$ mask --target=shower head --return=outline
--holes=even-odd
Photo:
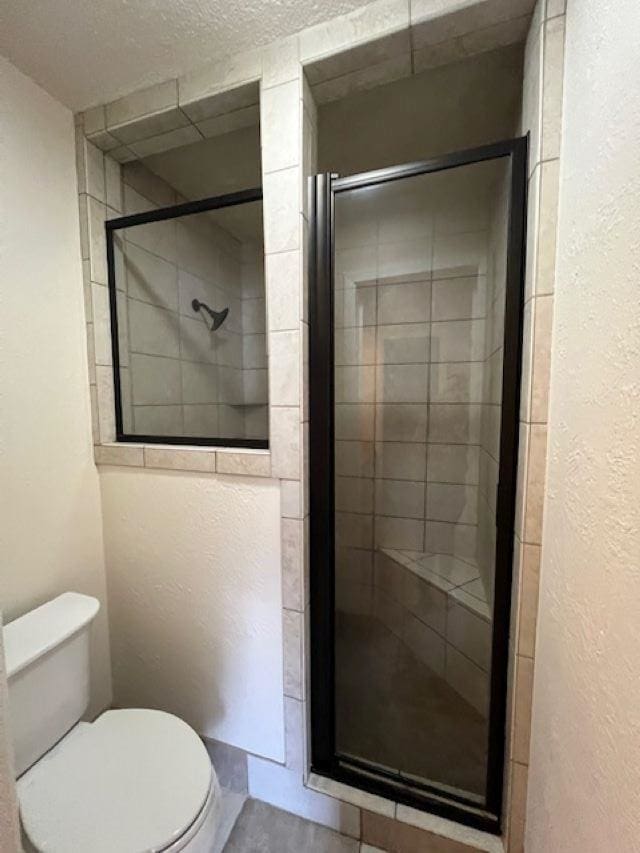
[[[212,322],[210,330],[215,331],[220,328],[229,313],[229,309],[228,307],[219,312],[215,311],[206,304],[194,298],[191,304],[193,310],[197,313],[203,310],[207,312],[211,318]]]

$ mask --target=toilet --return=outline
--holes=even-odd
[[[69,591],[8,624],[3,630],[9,691],[9,702],[24,850],[33,853],[209,853],[214,843],[220,814],[220,788],[204,744],[193,729],[173,714],[147,709],[108,710],[91,723],[81,722],[89,701],[89,628],[100,607],[97,599]]]

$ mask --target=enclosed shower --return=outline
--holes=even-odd
[[[513,535],[522,300],[526,140],[516,139],[408,165],[343,177],[319,175],[313,187],[315,221],[310,303],[310,367],[312,687],[312,763],[316,770],[337,780],[486,829],[495,829],[499,818],[502,780],[511,559]]]

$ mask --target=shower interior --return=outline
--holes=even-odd
[[[268,400],[264,258],[259,129],[256,106],[255,116],[247,126],[214,135],[114,167],[124,217],[123,224],[113,231],[113,286],[117,299],[118,352],[117,383],[120,398],[121,440],[135,440],[141,436],[153,441],[266,446],[268,438]],[[198,211],[197,207],[207,201],[236,195],[243,200],[254,187],[253,200]],[[126,217],[160,215],[163,210],[167,217],[133,224]],[[182,212],[192,204],[197,212]]]
[[[498,475],[509,171],[508,163],[498,160],[341,194],[336,198],[334,300],[335,309],[336,711],[338,752],[403,776],[437,783],[483,802],[486,782],[497,486]]]

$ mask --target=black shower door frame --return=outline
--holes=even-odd
[[[514,538],[524,291],[528,139],[521,137],[409,164],[343,177],[324,173],[310,180],[309,373],[310,583],[311,768],[317,774],[494,834],[501,832],[505,746],[507,677]],[[335,563],[334,446],[334,340],[333,330],[334,204],[336,195],[343,192],[501,158],[511,159],[508,230],[500,452],[497,503],[496,553],[486,801],[482,808],[471,799],[444,794],[437,787],[410,785],[342,761],[336,751],[335,720]]]

